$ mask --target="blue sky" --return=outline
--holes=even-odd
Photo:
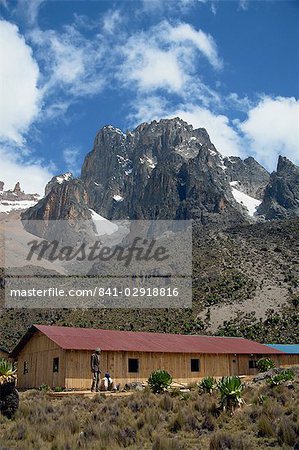
[[[181,116],[195,127],[206,127],[212,141],[223,155],[253,156],[271,171],[275,169],[278,154],[283,154],[299,164],[299,147],[298,124],[299,112],[298,91],[299,69],[298,51],[299,43],[299,3],[295,1],[204,1],[194,0],[84,1],[0,0],[1,10],[0,29],[1,63],[0,177],[9,188],[19,179],[26,190],[42,192],[45,184],[52,175],[71,170],[78,176],[85,154],[91,150],[96,132],[104,125],[111,124],[124,130],[135,127],[140,122],[167,117]]]

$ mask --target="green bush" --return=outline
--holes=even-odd
[[[204,392],[210,393],[211,394],[213,390],[217,387],[217,383],[215,379],[215,378],[208,376],[209,377],[205,377],[199,384],[200,389]]]
[[[53,391],[56,392],[60,392],[64,391],[64,388],[60,386],[55,386],[57,387],[54,387]]]
[[[42,384],[41,386],[40,384],[39,390],[43,392],[47,392],[50,391],[50,386],[46,384]]]
[[[154,393],[160,393],[168,389],[172,382],[172,378],[170,374],[167,371],[163,370],[157,370],[153,372],[152,372],[148,380],[148,383],[151,389]]]
[[[290,369],[286,369],[282,371],[282,372],[271,377],[267,380],[267,384],[268,382],[272,388],[273,387],[288,381],[293,381],[295,376],[294,371],[293,371]]]
[[[243,386],[239,377],[235,376],[231,376],[227,377],[223,377],[218,383],[218,388],[220,392],[221,398],[221,406],[223,410],[227,410],[231,412],[242,404],[243,402],[242,396]]]
[[[265,372],[269,370],[274,368],[275,366],[274,361],[270,358],[262,358],[257,361],[257,365],[259,372]]]

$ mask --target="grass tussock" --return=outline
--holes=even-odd
[[[125,397],[106,397],[97,394],[93,399],[73,396],[61,399],[52,399],[44,392],[32,390],[21,394],[20,407],[14,418],[10,420],[0,415],[0,436],[1,448],[35,450],[111,450],[125,448],[135,450],[216,450],[293,449],[299,440],[299,384],[296,380],[290,389],[286,384],[272,387],[265,383],[248,385],[244,390],[245,404],[233,414],[221,410],[218,392],[205,393],[198,389],[192,389],[188,396],[176,392],[172,393],[154,394],[149,391],[137,392]]]

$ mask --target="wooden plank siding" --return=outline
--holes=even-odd
[[[153,370],[164,369],[171,373],[174,381],[181,383],[196,382],[206,376],[222,377],[228,375],[252,375],[258,372],[256,368],[249,368],[249,360],[257,360],[264,356],[272,358],[277,366],[299,364],[299,355],[277,355],[219,354],[140,352],[101,351],[101,364],[102,376],[108,371],[116,383],[123,385],[128,382],[136,381],[145,382]],[[66,350],[62,349],[46,336],[38,331],[30,339],[18,355],[18,387],[22,389],[31,388],[38,388],[41,384],[46,384],[53,388],[59,386],[70,389],[89,389],[91,385],[90,357],[92,352],[81,350]],[[138,373],[128,373],[128,358],[138,359],[139,365]],[[191,372],[191,359],[199,359],[200,363],[199,372]],[[53,358],[59,358],[59,373],[53,372]],[[28,372],[24,374],[24,364],[27,364]]]
[[[59,347],[52,341],[40,332],[36,332],[21,351],[18,357],[18,361],[17,365],[18,369],[18,387],[22,389],[27,388],[37,388],[43,384],[46,384],[52,387],[60,386],[65,387],[65,351]],[[53,372],[53,358],[59,358],[59,372]],[[27,366],[28,372],[24,374],[24,363]]]
[[[180,383],[196,382],[206,376],[210,376],[219,377],[231,375],[252,375],[257,373],[257,369],[253,368],[249,368],[249,360],[258,360],[262,355],[254,355],[198,354],[155,353],[145,352],[101,352],[101,363],[102,377],[105,372],[109,372],[116,383],[123,384],[134,381],[146,382],[151,372],[157,369],[164,369],[171,373],[174,380]],[[82,351],[68,350],[66,353],[66,380],[65,387],[72,389],[89,389],[91,384],[90,357],[91,351]],[[136,358],[139,362],[139,369],[138,373],[128,373],[128,358]],[[200,372],[191,372],[191,359],[199,359],[200,363]],[[272,355],[277,367],[283,363],[279,361],[281,357]]]

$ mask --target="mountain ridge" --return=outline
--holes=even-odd
[[[92,150],[86,155],[79,178],[75,179],[70,176],[65,179],[63,174],[55,177],[47,184],[45,197],[35,206],[24,213],[23,218],[27,220],[38,219],[63,219],[70,216],[90,220],[90,209],[110,220],[117,219],[141,220],[146,219],[193,219],[205,226],[226,226],[259,220],[270,220],[299,215],[299,201],[296,197],[298,190],[298,174],[299,168],[285,158],[279,157],[277,172],[270,174],[251,156],[244,159],[237,157],[222,157],[211,141],[207,131],[202,128],[195,129],[179,118],[175,118],[139,124],[133,131],[124,132],[108,124],[97,133]],[[246,206],[246,201],[256,200],[252,209]],[[287,177],[287,182],[282,181],[282,177]],[[245,194],[236,196],[236,191]]]

